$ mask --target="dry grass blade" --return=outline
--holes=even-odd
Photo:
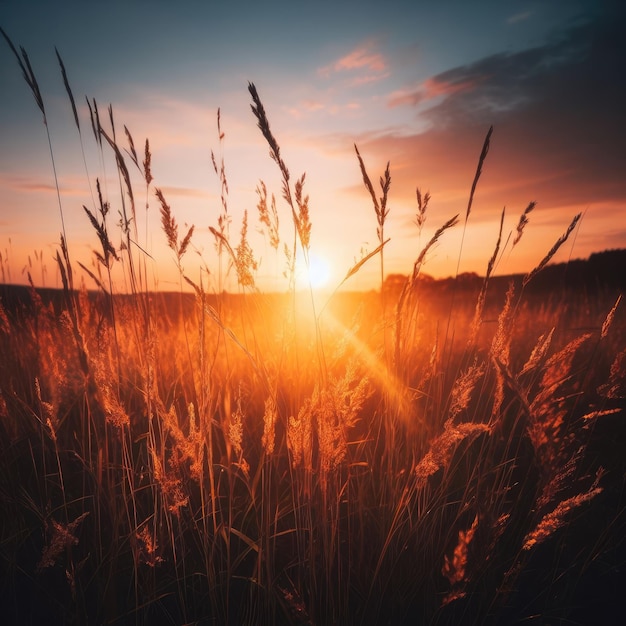
[[[293,222],[302,246],[307,254],[311,226],[308,217],[308,197],[303,202],[301,193],[305,175],[296,183],[296,192],[299,215],[296,211],[291,192],[289,170],[280,155],[280,149],[277,141],[271,132],[269,122],[264,108],[257,91],[253,83],[249,83],[248,89],[253,101],[251,108],[257,120],[257,124],[270,147],[270,156],[278,165],[282,175],[283,196],[291,210]]]
[[[166,201],[160,188],[156,188],[154,192],[161,205],[161,221],[163,230],[166,235],[168,245],[175,253],[179,263],[187,249],[194,231],[194,224],[189,228],[187,233],[179,245],[178,240],[178,225],[171,211],[171,207]]]
[[[483,147],[481,151],[477,168],[471,189],[465,218],[466,223],[470,214],[474,196],[477,184],[482,172],[482,168],[488,153],[490,145],[490,141],[493,130],[493,126],[491,126],[488,131],[484,141]]]
[[[127,151],[137,168],[141,170],[138,162],[138,158],[133,139],[131,134],[129,130],[125,124],[124,126],[124,131],[127,138],[129,144],[130,152]]]
[[[107,108],[109,116],[109,121],[111,126],[111,130],[114,142],[115,141],[117,141],[114,116],[112,104],[109,104]]]
[[[184,280],[193,288],[195,292],[198,297],[202,297],[203,295],[203,291],[201,287],[195,282],[187,276],[183,276]]]
[[[96,185],[99,202],[100,208],[100,212],[103,218],[104,219],[108,213],[110,207],[109,203],[104,201],[100,183],[100,181],[97,177],[96,181]]]
[[[217,240],[219,244],[224,246],[229,254],[234,264],[238,263],[237,262],[237,257],[234,251],[227,238],[215,228],[209,225],[209,230]]]
[[[512,392],[514,393],[524,412],[527,416],[531,416],[532,412],[532,409],[528,399],[526,390],[522,388],[517,377],[513,375],[509,368],[508,363],[503,362],[498,355],[492,357],[495,364],[504,381]],[[501,399],[496,398],[496,403],[501,403]],[[492,411],[493,415],[498,411]]]
[[[108,236],[108,234],[103,224],[100,224],[96,218],[87,207],[83,205],[83,207],[92,225],[96,231],[102,246],[104,254],[105,263],[108,268],[108,261],[110,255],[116,260],[119,260],[117,253]]]
[[[134,197],[130,175],[123,156],[115,140],[111,138],[101,126],[99,126],[99,132],[107,141],[114,152],[117,165],[122,175],[131,204],[131,208],[133,219],[134,220],[136,216]],[[124,229],[127,233],[129,230],[130,221],[125,217]]]
[[[69,288],[68,279],[65,267],[58,251],[58,249],[56,255],[56,260],[58,265],[61,277],[64,292],[69,294]]]
[[[76,533],[77,529],[84,519],[90,514],[87,510],[71,522],[65,525],[52,519],[49,525],[49,530],[50,540],[44,548],[41,558],[36,567],[36,570],[39,574],[43,569],[54,566],[63,553],[71,551],[72,547],[79,543]]]
[[[20,46],[21,55],[21,59],[15,46],[4,30],[0,27],[0,32],[4,37],[17,60],[24,78],[29,86],[37,104],[42,113],[47,137],[56,190],[57,199],[59,210],[63,235],[65,236],[66,232],[60,190],[56,170],[56,166],[50,133],[48,126],[43,99],[28,56],[24,48]]]
[[[303,195],[303,191],[306,174],[303,174],[299,180],[295,183],[295,197],[298,208],[298,214],[295,222],[299,238],[304,249],[308,250],[310,243],[310,235],[312,226],[309,215],[308,203],[309,199],[308,195]]]
[[[378,220],[381,231],[379,234],[379,239],[382,238],[382,229],[386,218],[389,212],[387,205],[388,195],[391,183],[390,168],[390,162],[387,162],[386,168],[384,174],[384,178],[380,176],[380,186],[383,194],[380,199],[380,212],[378,215]]]
[[[523,286],[527,285],[533,277],[543,269],[556,253],[561,246],[565,243],[581,218],[582,213],[578,213],[571,222],[566,231],[555,243],[550,250],[538,265],[530,272],[523,277]]]
[[[472,524],[467,530],[460,530],[458,533],[458,541],[452,556],[444,555],[444,564],[442,568],[442,575],[446,577],[451,585],[455,586],[466,581],[466,570],[468,563],[468,549],[469,545],[472,541],[478,525],[478,515],[476,515]],[[452,593],[459,593],[458,589],[457,591]],[[446,599],[444,599],[444,604],[446,603]]]
[[[618,306],[622,298],[622,294],[620,294],[617,299],[614,305],[608,314],[603,323],[601,331],[601,338],[605,338],[607,335],[610,327],[612,323]]]
[[[493,271],[498,252],[500,248],[502,237],[503,226],[505,214],[505,207],[504,207],[501,214],[501,218],[499,228],[499,233],[496,245],[493,254],[488,263],[487,272],[486,270],[485,282],[490,277]]]
[[[341,282],[339,286],[343,285],[349,278],[357,273],[365,263],[382,251],[383,247],[390,241],[390,237],[383,242],[374,250],[362,258],[354,265],[350,268]]]
[[[247,235],[248,227],[248,216],[247,211],[244,211],[241,232],[240,242],[236,250],[235,266],[239,283],[243,287],[254,287],[254,273],[258,268],[258,264],[254,257],[252,249],[248,241]]]
[[[363,181],[372,199],[377,219],[377,233],[379,242],[382,242],[384,237],[384,226],[385,220],[389,212],[387,208],[388,195],[391,183],[390,168],[390,163],[388,162],[383,176],[381,176],[379,180],[382,192],[382,195],[380,199],[377,198],[372,184],[366,170],[364,162],[356,144],[354,144],[355,151],[358,159]]]
[[[445,423],[443,432],[432,441],[429,450],[413,469],[419,485],[423,486],[429,478],[440,469],[448,466],[457,445],[466,439],[472,439],[483,433],[490,431],[490,425],[482,423],[464,422],[455,425],[452,419],[448,419]]]
[[[181,242],[179,247],[177,251],[177,257],[182,258],[187,250],[193,234],[195,227],[193,224],[189,228],[187,233]]]
[[[571,512],[592,499],[603,491],[602,488],[594,485],[587,491],[562,501],[557,506],[553,511],[545,515],[533,530],[526,535],[523,547],[523,550],[530,550],[535,546],[543,542],[566,523],[566,519]]]
[[[153,178],[151,171],[151,155],[149,143],[149,139],[146,139],[145,146],[143,166],[144,168],[144,177],[148,186],[152,182]]]
[[[451,391],[449,402],[450,402],[449,415],[450,419],[456,418],[458,414],[467,409],[471,399],[471,395],[478,382],[484,374],[486,369],[485,363],[479,363],[476,358],[474,363],[464,372],[458,377]]]
[[[61,249],[65,263],[67,271],[67,277],[69,285],[68,284],[69,290],[73,292],[74,288],[72,268],[69,256],[69,252],[67,247],[67,243],[64,235],[61,235],[60,242],[61,240]]]
[[[409,280],[405,283],[398,300],[396,308],[396,313],[398,328],[400,328],[401,319],[401,315],[405,300],[408,293],[413,286],[418,276],[426,255],[430,248],[435,245],[444,232],[458,223],[458,213],[441,226],[435,233],[431,239],[421,251],[417,259],[414,264],[412,274]]]
[[[540,363],[544,361],[551,343],[555,328],[553,326],[549,331],[541,335],[533,349],[530,356],[520,372],[518,376],[521,376],[536,368]]]
[[[221,110],[218,106],[217,113],[217,119],[218,137],[221,142],[225,137],[225,133],[222,131],[221,126]]]
[[[20,46],[21,57],[12,41],[4,30],[0,26],[0,31],[14,55],[22,72],[24,78],[31,90],[37,104],[42,113],[44,122],[47,126],[46,114],[43,99],[40,90],[27,54],[24,48]]]
[[[261,369],[255,358],[239,339],[232,329],[226,326],[217,312],[211,305],[206,304],[204,308],[210,319],[212,319],[218,326],[241,350],[246,356],[257,373],[261,375]]]
[[[431,239],[422,250],[414,264],[414,265],[411,277],[411,282],[416,280],[427,253],[437,242],[444,232],[458,223],[458,214],[450,219],[437,230]]]
[[[93,106],[86,96],[86,102],[88,106],[89,111],[92,130],[95,139],[100,148],[102,147],[102,137],[100,133],[100,123],[98,109],[97,104],[94,98],[93,102]]]
[[[161,205],[161,217],[162,227],[165,233],[169,247],[176,252],[178,247],[178,226],[175,219],[172,214],[170,205],[167,203],[161,190],[158,187],[155,191],[155,194]]]
[[[290,177],[289,172],[285,164],[280,155],[280,149],[278,144],[271,131],[269,122],[266,113],[255,86],[253,83],[249,83],[248,89],[254,103],[251,107],[252,111],[257,119],[257,124],[270,147],[270,156],[278,165],[283,175],[285,186],[285,190],[288,196],[287,200],[291,205],[291,197],[287,183]]]
[[[377,216],[380,214],[380,206],[374,190],[373,186],[369,177],[366,170],[365,165],[356,144],[354,146],[356,152],[360,167],[364,183],[371,196]]]
[[[334,290],[320,310],[318,317],[321,317],[324,311],[335,295],[344,284],[348,280],[358,272],[363,266],[367,262],[381,252],[384,247],[390,240],[389,238],[383,242],[374,250],[366,255],[358,261],[349,269],[344,277]]]
[[[513,241],[513,248],[519,242],[523,234],[525,227],[529,223],[528,214],[533,211],[536,206],[536,201],[531,201],[522,214],[516,227],[516,235]]]
[[[423,196],[420,189],[416,186],[416,197],[418,206],[418,210],[416,216],[416,224],[418,227],[420,236],[426,220],[426,213],[428,206],[429,202],[431,198],[430,192],[426,192]]]
[[[88,268],[84,264],[77,260],[78,265],[83,269],[94,282],[97,286],[106,296],[110,295],[108,291],[97,276]]]
[[[277,250],[280,243],[279,230],[279,217],[277,211],[275,197],[272,193],[269,209],[267,198],[267,189],[264,182],[260,180],[260,184],[256,187],[256,192],[259,197],[257,208],[259,216],[259,221],[266,227],[270,242],[271,247]]]
[[[442,225],[435,233],[430,240],[422,250],[414,264],[412,273],[409,279],[405,283],[396,304],[396,337],[395,356],[396,364],[400,365],[400,347],[403,340],[403,329],[404,311],[406,300],[413,289],[419,275],[420,270],[427,253],[437,242],[444,232],[458,223],[458,213]]]
[[[66,71],[65,66],[61,57],[56,47],[55,48],[55,52],[60,66],[65,88],[68,95],[70,101],[75,122],[77,128],[79,133],[81,132],[79,119],[72,91],[69,82]]]
[[[505,208],[502,209],[498,239],[491,258],[489,260],[486,272],[477,301],[474,317],[471,327],[470,344],[474,341],[481,323],[486,297],[487,288],[497,257],[500,248],[505,214]]]

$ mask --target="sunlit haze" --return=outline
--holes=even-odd
[[[329,261],[325,258],[314,254],[309,257],[308,270],[305,264],[297,278],[306,287],[308,285],[314,289],[319,289],[328,287],[331,276],[331,267]]]
[[[118,142],[126,147],[125,124],[142,159],[146,137],[150,142],[154,180],[148,190],[127,154],[136,197],[138,245],[148,253],[147,276],[158,289],[178,289],[179,277],[175,255],[167,246],[154,189],[161,188],[183,235],[193,223],[195,230],[182,264],[185,274],[197,282],[203,267],[215,273],[215,237],[210,233],[223,209],[221,183],[211,160],[224,165],[228,186],[226,201],[232,245],[239,241],[244,211],[248,212],[248,236],[257,266],[255,280],[259,288],[284,290],[286,260],[282,242],[293,242],[293,223],[282,193],[280,174],[250,109],[249,81],[256,85],[293,183],[305,172],[311,224],[311,286],[333,288],[357,262],[379,246],[376,214],[355,153],[356,144],[379,197],[379,181],[389,160],[391,180],[385,229],[385,272],[408,274],[421,249],[444,222],[458,213],[462,219],[429,253],[422,271],[440,278],[462,271],[483,274],[498,236],[501,210],[506,207],[503,242],[531,201],[538,202],[523,238],[513,250],[510,241],[495,270],[499,275],[528,271],[539,262],[578,212],[585,213],[575,233],[554,259],[583,258],[607,248],[626,248],[626,83],[626,45],[623,38],[626,11],[620,2],[571,1],[391,2],[385,4],[365,2],[108,2],[0,2],[0,26],[28,55],[45,103],[71,258],[95,272],[98,240],[82,206],[96,207],[96,177],[111,208],[109,229],[119,245],[120,183],[110,151],[104,160],[93,138],[86,98],[97,101],[103,127],[110,128],[107,106],[112,104]],[[0,249],[4,282],[26,283],[28,271],[37,285],[61,286],[55,259],[60,242],[61,222],[51,158],[42,117],[8,44],[0,37]],[[282,244],[275,251],[257,218],[260,180],[276,198]],[[360,290],[380,287],[380,262],[372,258],[344,286]],[[484,137],[493,124],[492,142],[465,229],[463,220]],[[54,49],[62,56],[77,104],[82,136],[77,131]],[[432,196],[421,230],[416,223],[416,187]],[[236,289],[236,273],[232,270],[227,288]],[[95,287],[90,277],[82,272],[87,287]],[[217,132],[218,107],[223,138]]]

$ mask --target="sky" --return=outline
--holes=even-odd
[[[529,271],[540,261],[579,211],[584,217],[554,261],[581,258],[606,249],[626,247],[626,104],[626,10],[621,2],[577,0],[415,1],[220,2],[150,0],[145,2],[0,0],[0,25],[16,46],[25,47],[42,93],[61,200],[60,210],[46,126],[8,44],[0,37],[0,250],[3,281],[26,282],[28,271],[37,285],[60,286],[56,262],[63,213],[70,257],[96,273],[99,242],[82,206],[93,211],[96,177],[111,208],[107,222],[114,244],[122,242],[117,223],[122,200],[111,151],[97,149],[85,100],[96,101],[106,130],[111,104],[120,146],[128,148],[122,129],[126,124],[141,155],[147,137],[151,144],[153,181],[149,190],[127,155],[137,201],[137,243],[145,252],[150,280],[159,289],[178,289],[179,281],[175,255],[167,247],[154,188],[162,189],[182,236],[195,225],[191,246],[181,261],[186,275],[217,284],[217,257],[213,235],[222,207],[220,181],[213,168],[211,154],[224,165],[228,183],[227,206],[232,244],[238,244],[245,211],[248,215],[248,234],[258,266],[256,280],[261,289],[283,289],[286,262],[282,247],[275,253],[259,224],[257,188],[261,179],[276,197],[283,241],[291,245],[293,234],[290,211],[281,196],[281,176],[250,108],[249,82],[255,83],[293,183],[304,173],[312,227],[310,255],[329,270],[330,287],[339,283],[350,267],[378,246],[376,215],[355,155],[356,144],[379,197],[379,179],[389,161],[391,180],[385,226],[385,273],[409,273],[421,249],[443,223],[458,213],[461,221],[430,250],[422,271],[439,278],[463,272],[484,273],[498,237],[501,214],[504,208],[503,245],[531,200],[537,202],[521,241],[513,248],[510,237],[496,268],[498,275]],[[379,260],[371,259],[346,285],[356,290],[379,287]],[[468,221],[464,219],[482,144],[491,125],[494,130]],[[82,132],[77,132],[54,49],[62,56],[77,105]],[[421,231],[416,224],[416,188],[432,194]],[[218,107],[223,138],[217,132]],[[95,285],[83,272],[88,288]]]

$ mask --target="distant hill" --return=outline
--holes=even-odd
[[[591,292],[598,289],[615,289],[624,290],[626,286],[626,249],[619,249],[595,253],[585,260],[572,260],[567,263],[548,265],[532,279],[527,288],[536,291],[552,289],[556,286],[574,289],[583,289]]]
[[[574,260],[564,263],[550,264],[533,277],[526,287],[524,292],[529,296],[542,297],[547,294],[551,296],[560,292],[576,292],[590,298],[600,293],[615,292],[626,292],[626,249],[617,249],[592,254],[587,260]],[[455,278],[436,279],[426,274],[419,277],[421,291],[444,297],[453,291],[470,297],[479,292],[485,278],[475,273],[463,273]],[[33,302],[30,287],[22,285],[12,285],[0,284],[0,302],[8,311],[31,306]],[[512,280],[519,287],[524,279],[524,273],[514,275],[497,275],[490,278],[489,289],[491,294],[504,293]],[[45,304],[51,303],[58,312],[64,307],[65,297],[61,289],[50,288],[36,288],[37,294]],[[149,295],[157,305],[171,311],[180,311],[180,294],[163,292]],[[401,274],[389,274],[385,282],[385,288],[392,298],[398,295],[408,277]],[[190,293],[183,296],[184,309],[188,311],[194,308],[195,295]],[[207,303],[214,305],[217,298],[214,294],[207,294]],[[233,294],[221,296],[236,301],[240,296]],[[93,298],[97,292],[91,292]]]
[[[549,264],[533,277],[526,287],[526,291],[532,294],[563,289],[581,291],[592,293],[599,291],[626,291],[626,249],[615,249],[592,254],[588,259],[579,259],[561,263]],[[475,273],[464,273],[455,278],[434,279],[426,274],[419,279],[424,287],[444,291],[454,285],[455,289],[459,289],[471,291],[480,289],[485,278]],[[521,285],[525,274],[497,275],[489,279],[493,289],[505,289],[510,281]],[[405,275],[393,274],[386,278],[386,288],[391,292],[399,291],[407,279]]]

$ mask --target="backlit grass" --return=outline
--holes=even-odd
[[[64,290],[4,287],[0,304],[0,526],[1,602],[6,623],[173,624],[325,624],[506,623],[596,618],[604,624],[620,600],[613,595],[624,528],[623,475],[626,326],[619,292],[599,289],[591,295],[557,283],[549,294],[533,285],[576,226],[577,215],[534,270],[505,282],[493,276],[499,254],[522,238],[534,202],[523,213],[512,241],[501,232],[482,279],[460,275],[448,281],[432,282],[421,271],[434,244],[445,245],[446,231],[466,225],[483,166],[487,167],[491,129],[486,136],[464,214],[447,218],[417,256],[409,278],[386,277],[383,252],[391,245],[384,232],[393,169],[387,168],[376,191],[357,148],[357,162],[376,215],[378,247],[345,272],[344,289],[365,263],[380,263],[380,288],[366,295],[341,290],[323,300],[296,285],[296,262],[311,263],[310,233],[316,221],[306,193],[306,177],[292,178],[256,88],[249,85],[253,114],[281,175],[281,201],[260,184],[258,214],[234,228],[228,209],[226,167],[212,157],[223,193],[212,231],[216,245],[200,278],[186,275],[183,261],[193,243],[194,225],[181,229],[166,196],[152,176],[149,141],[139,155],[129,132],[115,134],[112,111],[106,126],[95,101],[88,100],[93,139],[117,164],[122,193],[109,201],[95,179],[94,207],[84,212],[93,227],[97,264],[91,269],[75,260],[63,234],[56,260]],[[180,274],[179,293],[162,294],[149,283],[145,242],[135,220],[142,191],[161,213],[159,226]],[[253,220],[261,222],[269,243],[286,261],[285,293],[262,293],[256,286],[257,257],[246,234]],[[11,47],[43,114],[46,109],[26,53]],[[424,221],[430,196],[417,191],[417,233]],[[62,71],[79,133],[82,128],[62,61]],[[287,241],[279,235],[278,215],[293,227]],[[236,278],[237,294],[223,291],[229,277]],[[138,171],[143,192],[133,181]]]

